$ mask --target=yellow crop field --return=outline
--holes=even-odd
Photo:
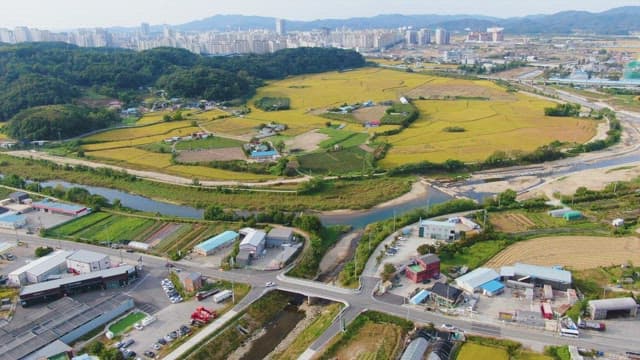
[[[164,172],[181,176],[198,178],[202,180],[234,180],[255,181],[266,180],[274,178],[273,176],[248,173],[242,173],[200,166],[195,166],[173,165],[171,162],[171,155],[151,152],[136,148],[120,148],[100,151],[90,152],[86,154],[101,159],[118,162],[124,165],[135,165],[132,167],[153,170],[160,170]]]
[[[171,112],[169,111],[155,111],[157,112],[152,112],[144,114],[136,123],[138,125],[144,125],[153,123],[162,122],[163,120],[164,115],[171,114]]]
[[[607,266],[625,264],[629,261],[636,263],[640,263],[640,238],[634,237],[617,238],[585,236],[559,236],[555,237],[543,237],[519,242],[512,245],[499,253],[484,265],[494,268],[519,262],[548,266],[557,265],[567,266],[577,270],[591,269],[601,266]]]
[[[199,127],[193,127],[189,126],[175,129],[160,135],[153,135],[129,139],[129,140],[114,141],[91,144],[83,145],[83,148],[87,151],[94,151],[127,147],[131,147],[163,141],[164,139],[176,136],[185,136],[201,130]]]
[[[509,355],[505,349],[496,347],[491,347],[473,343],[468,342],[463,345],[456,359],[463,360],[509,360]]]
[[[203,124],[204,128],[212,132],[239,136],[242,135],[252,135],[257,133],[256,127],[269,121],[264,121],[235,117],[231,117],[208,122]]]
[[[152,125],[118,129],[107,131],[84,138],[83,140],[90,141],[117,141],[157,135],[167,134],[173,130],[181,128],[186,128],[191,126],[191,121],[187,120],[182,121],[166,122]]]
[[[517,93],[514,100],[504,101],[461,100],[455,101],[426,100],[414,102],[420,111],[420,117],[416,122],[399,134],[378,139],[391,143],[392,147],[385,158],[381,161],[381,165],[389,167],[426,160],[436,162],[441,162],[448,159],[456,159],[464,161],[473,161],[484,160],[496,150],[510,151],[515,150],[530,151],[540,146],[556,140],[581,143],[587,141],[596,134],[597,121],[569,118],[547,117],[543,115],[544,107],[553,106],[553,103]],[[465,128],[465,132],[444,132],[444,128],[453,126]]]

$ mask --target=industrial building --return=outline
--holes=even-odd
[[[591,315],[592,319],[597,320],[607,319],[609,317],[621,316],[636,317],[638,309],[638,305],[634,299],[630,297],[624,298],[617,298],[597,300],[590,300],[588,303],[588,310]]]
[[[293,240],[293,231],[291,228],[281,227],[276,227],[269,231],[266,238],[266,247],[268,248],[279,247],[283,245],[281,244],[287,243],[291,243]]]
[[[504,291],[504,285],[499,281],[500,275],[493,269],[481,267],[470,272],[460,277],[455,280],[457,286],[470,293],[481,292],[488,296],[496,295]]]
[[[517,263],[512,266],[503,266],[500,271],[501,280],[508,280],[532,284],[541,287],[547,284],[558,290],[566,291],[571,286],[572,280],[571,272],[561,269],[553,267],[548,267],[518,263]]]
[[[456,230],[456,223],[446,221],[442,221],[422,220],[419,226],[419,237],[427,238],[436,240],[451,241],[456,240],[459,235],[459,231]]]
[[[94,290],[110,289],[122,287],[127,285],[132,281],[137,278],[137,271],[135,267],[127,265],[122,266],[75,276],[71,276],[56,280],[25,286],[19,294],[20,302],[24,307],[34,304],[54,300],[63,297]]]
[[[263,231],[250,228],[244,228],[239,231],[240,234],[244,236],[239,245],[240,250],[246,251],[253,255],[253,257],[259,257],[263,252],[265,248],[266,240],[266,233]]]
[[[52,253],[35,260],[15,270],[8,274],[8,280],[10,284],[18,286],[23,286],[30,283],[37,283],[48,280],[49,276],[59,275],[66,272],[66,262],[68,257],[74,253],[71,251],[56,251]]]
[[[67,269],[77,274],[84,274],[96,271],[105,270],[111,268],[111,261],[109,256],[104,254],[94,252],[86,250],[78,250],[67,258]]]
[[[226,231],[199,244],[194,247],[194,252],[195,252],[201,255],[206,256],[213,254],[221,249],[229,246],[239,238],[239,234],[233,231]]]
[[[31,198],[30,197],[27,193],[23,192],[14,192],[9,195],[9,199],[18,204],[21,204],[29,200]]]
[[[85,215],[90,213],[91,209],[83,206],[71,204],[67,204],[53,201],[46,199],[41,201],[32,203],[32,206],[35,210],[47,213],[67,215],[76,217]]]
[[[440,282],[436,282],[432,288],[430,296],[438,305],[448,307],[455,307],[462,300],[463,296],[463,291],[455,287]]]
[[[419,283],[432,278],[437,278],[440,273],[440,260],[437,255],[433,254],[427,254],[415,259],[414,264],[407,266],[405,270],[406,277],[415,283]]]
[[[52,357],[61,353],[69,348],[63,345],[70,344],[95,329],[104,325],[125,313],[134,307],[133,299],[123,295],[118,295],[113,297],[101,298],[94,303],[88,304],[79,302],[69,297],[62,298],[43,307],[31,310],[27,321],[18,322],[14,320],[0,328],[0,358],[13,360],[22,359],[32,360]]]
[[[0,216],[0,228],[8,229],[13,230],[21,228],[27,225],[27,218],[14,212],[6,212]]]

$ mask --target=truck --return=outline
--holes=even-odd
[[[596,321],[588,320],[584,320],[580,318],[578,320],[578,327],[584,329],[601,331],[605,331],[606,327],[605,323]]]
[[[224,290],[220,292],[214,295],[213,294],[213,298],[214,302],[219,303],[220,303],[232,297],[233,294],[231,290]]]
[[[144,328],[145,327],[149,325],[158,319],[155,316],[151,315],[149,316],[148,316],[141,321],[141,324]]]
[[[220,290],[218,289],[211,289],[213,290],[205,291],[200,291],[196,293],[196,297],[198,301],[201,301],[207,298],[220,292]]]

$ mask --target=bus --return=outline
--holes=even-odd
[[[579,331],[575,329],[570,329],[562,327],[561,327],[560,331],[560,335],[563,336],[567,337],[578,338],[579,336]]]

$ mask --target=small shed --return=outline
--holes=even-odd
[[[410,303],[415,305],[419,304],[423,302],[429,297],[430,293],[429,291],[423,289],[410,299]]]
[[[568,212],[563,215],[563,218],[568,221],[572,221],[579,220],[583,218],[583,214],[579,211],[578,211],[573,210]]]
[[[24,192],[14,192],[9,195],[9,198],[12,200],[16,203],[20,204],[24,201],[30,198],[28,194]]]

